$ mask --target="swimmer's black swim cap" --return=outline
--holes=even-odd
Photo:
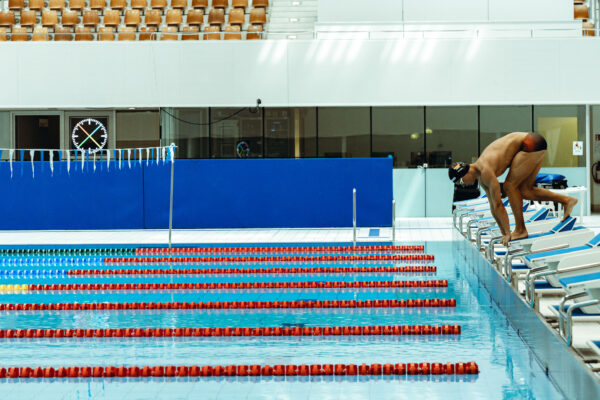
[[[456,183],[458,181],[464,176],[467,174],[470,168],[470,165],[462,162],[456,162],[450,167],[449,168],[448,172],[449,178],[452,182]]]

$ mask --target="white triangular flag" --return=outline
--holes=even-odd
[[[95,173],[96,169],[96,154],[94,151],[93,156],[93,170]]]
[[[139,163],[141,167],[142,164],[142,158],[143,158],[142,154],[142,150],[141,148],[137,149],[139,150]]]
[[[12,162],[14,157],[14,149],[10,149],[9,152],[9,159],[11,175],[11,179],[13,176],[13,166]]]
[[[86,154],[87,150],[82,150],[81,161],[81,170],[83,171],[85,166],[85,162]]]
[[[51,150],[49,150],[49,158],[50,164],[51,174],[53,177],[53,151]]]
[[[67,159],[67,169],[69,175],[70,172],[70,150],[68,150],[66,151]]]
[[[150,165],[149,164],[150,154],[150,149],[148,148],[146,148],[146,162],[147,160],[146,166]]]
[[[111,154],[110,150],[107,150],[107,170],[111,169],[110,168],[110,154]]]
[[[119,158],[118,162],[118,166],[120,170],[121,169],[121,165],[123,154],[122,155],[122,150],[119,150],[117,153]]]
[[[156,149],[156,162],[157,166],[159,164],[160,154],[160,149],[158,146]]]
[[[174,161],[174,148],[175,148],[174,144],[171,144],[169,147],[169,157],[172,164]]]
[[[166,153],[166,148],[164,147],[161,148],[162,152],[161,150],[162,156],[162,160],[163,164],[165,163]]]
[[[32,171],[32,177],[35,178],[34,167],[34,160],[35,150],[30,150],[30,155]]]
[[[128,165],[129,168],[131,168],[131,149],[127,149]]]

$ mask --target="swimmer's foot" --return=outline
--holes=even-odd
[[[578,202],[578,200],[577,199],[573,197],[569,197],[569,200],[565,203],[563,205],[564,212],[563,221],[570,217],[572,211],[574,207]]]
[[[528,232],[525,230],[521,231],[515,231],[511,233],[511,240],[515,240],[525,238],[529,237],[528,236]]]

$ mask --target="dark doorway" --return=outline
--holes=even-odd
[[[15,117],[16,137],[17,149],[60,149],[60,116],[56,115],[20,115]],[[25,152],[24,157],[24,161],[31,161],[29,152]],[[40,161],[40,153],[36,152],[34,160]],[[20,157],[19,151],[17,157]]]

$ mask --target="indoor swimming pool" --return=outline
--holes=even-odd
[[[476,250],[450,242],[406,243],[425,246],[421,249],[368,249],[359,252],[342,249],[260,250],[231,254],[195,250],[194,254],[171,254],[127,249],[102,252],[46,249],[42,254],[26,249],[0,254],[0,354],[4,375],[25,374],[30,377],[1,377],[0,394],[1,398],[60,398],[75,399],[96,398],[309,399],[484,398],[489,399],[562,398],[533,355],[479,282],[474,267],[468,261]],[[78,377],[57,377],[59,368],[79,367]],[[85,367],[101,367],[102,377],[81,377]],[[199,375],[210,365],[211,376],[191,376],[192,366],[198,366]],[[149,377],[142,376],[145,365],[152,375],[155,366],[167,366]],[[185,376],[164,376],[179,371],[179,366],[187,366]],[[34,377],[53,366],[52,377]],[[140,368],[133,376],[119,377],[119,373],[128,375],[134,365]],[[447,362],[456,368],[452,374],[445,370]],[[257,365],[262,376],[251,376]],[[477,364],[477,371],[470,370],[469,363]],[[297,367],[286,377],[289,365]]]

